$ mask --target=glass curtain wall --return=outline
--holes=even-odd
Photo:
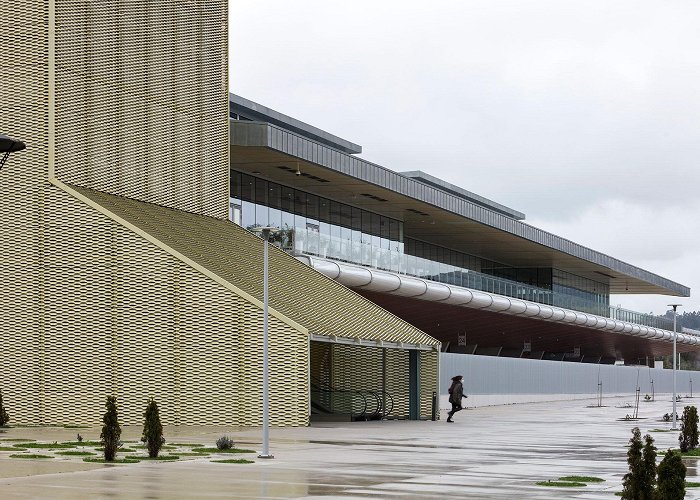
[[[516,268],[410,238],[404,238],[403,222],[236,171],[231,171],[230,219],[248,230],[263,226],[272,226],[282,228],[274,237],[274,243],[286,250],[298,254],[309,254],[358,264],[440,282],[605,316],[609,315],[609,286],[552,268]]]
[[[609,316],[609,285],[598,282],[556,269],[553,269],[553,279],[554,305],[584,312],[588,312],[603,316]]]

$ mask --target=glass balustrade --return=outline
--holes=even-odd
[[[637,312],[617,307],[609,306],[609,317],[618,320],[652,327],[672,331],[673,329],[673,320],[662,316],[658,316],[651,314]],[[680,332],[680,328],[678,328],[678,332]]]

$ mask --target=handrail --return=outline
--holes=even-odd
[[[312,376],[310,378],[312,388],[312,392],[321,392],[325,391],[331,393],[335,392],[340,393],[355,393],[361,396],[364,401],[364,412],[358,413],[356,419],[362,419],[363,417],[367,420],[379,418],[384,418],[392,412],[394,407],[393,397],[389,392],[381,390],[376,391],[370,390],[339,389],[334,387],[329,384],[321,382]],[[374,400],[373,410],[369,412],[369,408]],[[387,400],[390,402],[387,407]]]
[[[312,413],[314,407],[322,410],[323,412],[331,414],[336,413],[346,413],[350,414],[352,420],[365,419],[367,414],[367,399],[360,391],[338,390],[311,389],[312,399]],[[314,393],[318,395],[315,401],[313,397]],[[341,396],[340,400],[335,396]],[[349,398],[343,397],[349,395]]]

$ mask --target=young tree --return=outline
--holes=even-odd
[[[642,452],[642,458],[644,473],[641,490],[646,496],[642,498],[652,499],[656,482],[657,469],[656,462],[656,452],[657,448],[654,444],[654,440],[648,433],[645,437],[645,443]]]
[[[686,468],[682,461],[681,454],[677,451],[669,449],[658,467],[658,481],[657,498],[665,500],[682,500],[685,496],[685,486]]]
[[[1,389],[0,391],[0,427],[3,426],[7,425],[10,419],[9,415],[7,413],[3,404],[2,393]]]
[[[645,437],[645,444],[643,445],[639,428],[635,427],[632,431],[633,435],[629,442],[630,446],[627,454],[628,458],[629,471],[623,478],[623,487],[622,498],[629,500],[651,500],[653,497],[656,468],[655,462],[656,456],[656,449],[653,438],[647,434]]]
[[[680,448],[682,452],[697,448],[698,444],[698,414],[695,406],[685,406],[680,427],[679,442]]]
[[[148,403],[144,415],[145,420],[143,432],[141,440],[145,443],[150,457],[154,458],[158,456],[159,452],[165,441],[163,437],[163,428],[160,419],[158,406],[152,397]]]
[[[100,437],[104,448],[104,456],[106,461],[113,461],[116,455],[117,449],[119,445],[121,433],[121,429],[118,422],[118,414],[115,396],[108,396],[107,401],[105,406],[107,410],[103,418],[103,425]]]

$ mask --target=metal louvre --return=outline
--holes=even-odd
[[[178,1],[138,2],[126,0],[110,1],[68,1],[56,0],[56,175],[65,182],[223,219],[228,215],[228,146],[227,3],[222,1]]]

